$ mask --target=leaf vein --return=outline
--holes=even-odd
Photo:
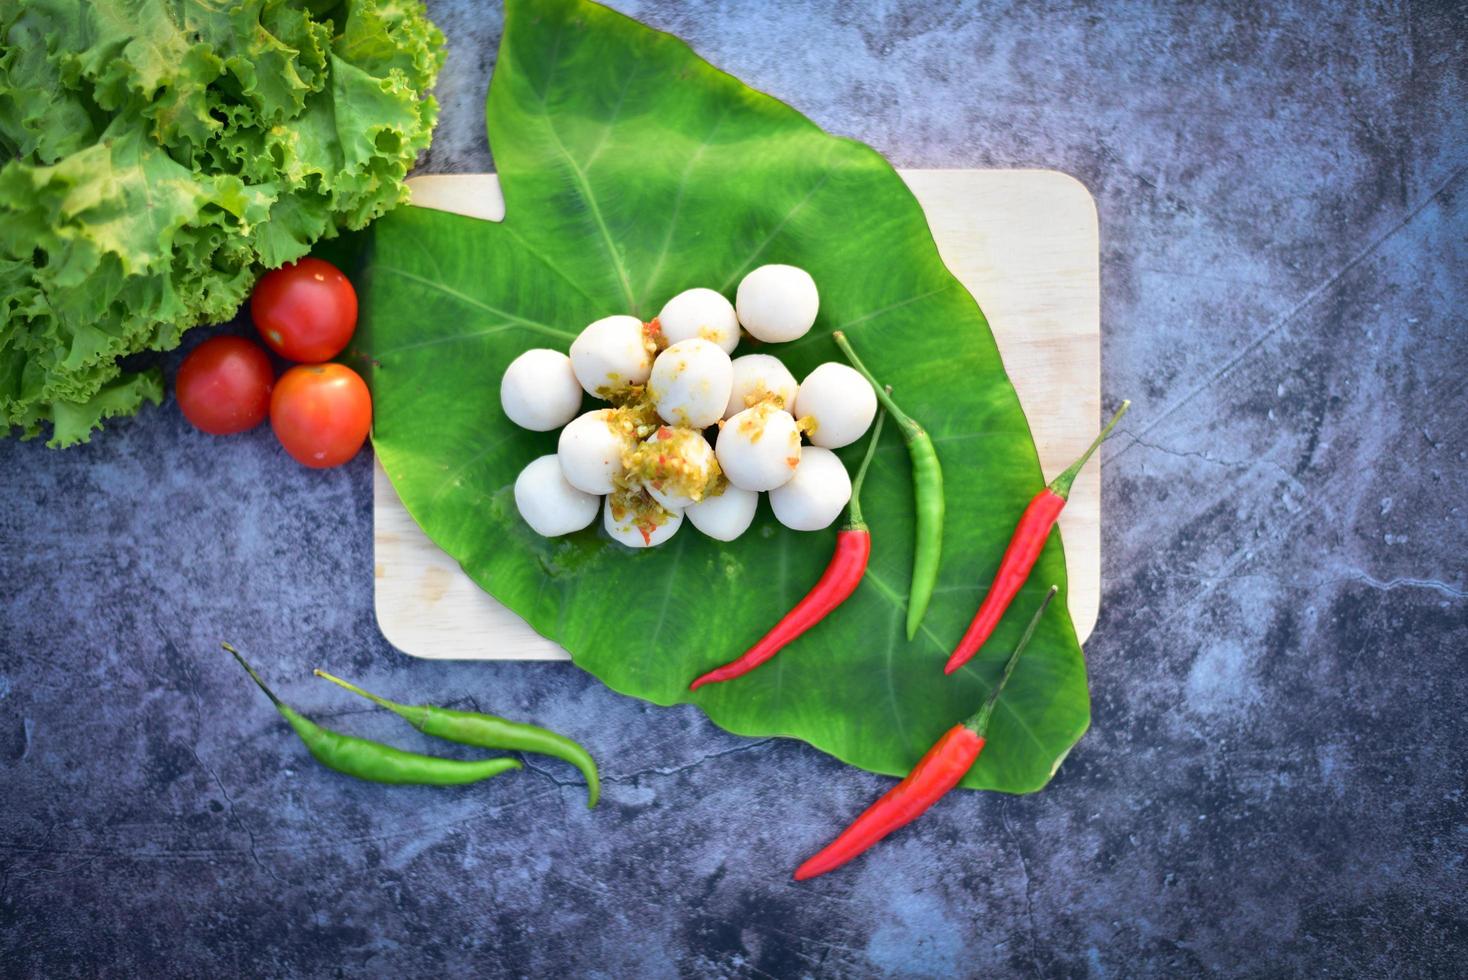
[[[905,599],[870,568],[864,574],[892,604],[899,613],[905,606]],[[998,703],[1025,733],[1040,751],[1043,755],[1045,751],[1044,743],[1020,715],[1005,701],[1001,698]],[[919,628],[920,634],[927,638],[939,652],[946,654],[949,650],[948,646],[941,642],[925,622]],[[992,684],[974,670],[975,666],[971,661],[961,669],[977,679],[984,688],[986,693],[992,689]],[[890,687],[890,649],[889,651],[889,689]]]
[[[678,538],[675,546],[671,549],[673,553],[668,575],[669,586],[664,590],[657,620],[652,632],[647,648],[655,651],[668,618],[668,614],[673,591],[672,584],[677,581],[677,570],[683,556],[688,538],[684,535]]]
[[[628,305],[628,312],[636,315],[637,307],[628,273],[586,174],[565,145],[554,123],[554,114],[549,110],[547,102],[550,86],[548,79],[546,92],[540,96],[545,129],[553,141],[557,150],[569,167],[572,175],[587,204],[590,213],[602,239],[603,246],[612,262],[623,295]]]
[[[510,434],[489,445],[456,468],[444,478],[429,500],[430,505],[435,504],[445,491],[455,483],[459,476],[490,454],[515,438],[516,433],[512,432]]]
[[[751,264],[759,258],[790,221],[815,195],[829,180],[831,171],[826,169],[820,178],[811,188],[783,217],[754,251],[720,287],[720,292],[727,292],[735,282],[743,276]]]
[[[374,271],[386,272],[412,281],[457,300],[465,304],[505,318],[507,322],[488,330],[436,339],[377,352],[377,357],[422,346],[430,346],[497,332],[502,329],[517,325],[536,331],[568,340],[574,339],[576,334],[496,308],[440,282],[392,266],[378,265]]]
[[[728,114],[728,107],[725,107],[708,133],[694,152],[690,154],[681,174],[674,197],[674,204],[667,222],[661,248],[649,274],[642,298],[644,304],[650,299],[653,289],[660,280],[663,267],[669,254],[676,227],[679,222],[688,184],[692,171],[710,145],[715,134]]]
[[[878,318],[886,314],[947,291],[957,283],[954,279],[941,286],[903,299],[832,328],[834,330],[847,331],[856,326]],[[816,340],[830,338],[828,331],[818,334],[810,334],[781,348],[782,352],[790,352],[799,349]]]
[[[589,155],[585,164],[585,168],[588,174],[607,145],[615,124],[621,113],[629,90],[634,79],[638,74],[638,70],[635,66],[634,69],[626,74],[614,107],[603,127],[601,136]]]

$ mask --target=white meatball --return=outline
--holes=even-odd
[[[680,510],[702,499],[717,480],[719,471],[714,452],[700,430],[661,426],[626,459],[629,475],[642,485],[655,500],[669,510]]]
[[[764,354],[748,354],[732,360],[733,382],[724,418],[729,418],[758,401],[770,396],[780,396],[782,409],[792,412],[798,389],[794,377],[778,358]]]
[[[710,426],[722,417],[730,395],[733,376],[731,361],[724,350],[710,341],[696,338],[675,343],[657,356],[648,382],[649,392],[660,417],[670,424],[699,428]]]
[[[703,534],[720,541],[731,541],[741,536],[752,524],[758,504],[758,494],[732,485],[726,481],[721,492],[707,496],[701,501],[691,505],[684,512],[689,521]]]
[[[605,399],[609,394],[632,384],[641,384],[647,380],[651,371],[654,348],[641,321],[629,315],[616,315],[597,320],[586,327],[571,344],[570,357],[576,378],[588,394]]]
[[[514,496],[519,513],[535,532],[545,537],[555,537],[583,529],[594,521],[600,506],[599,498],[574,487],[565,479],[557,456],[553,454],[540,457],[522,469],[514,484]]]
[[[576,418],[562,430],[558,442],[558,454],[564,477],[573,486],[592,495],[612,493],[616,480],[624,474],[623,456],[635,447],[636,439],[620,421],[615,409],[601,409],[588,412]]]
[[[727,353],[733,353],[740,338],[739,326],[734,307],[722,294],[708,288],[693,288],[678,294],[664,305],[657,319],[664,337],[670,345],[689,339],[700,338],[715,343]]]
[[[855,442],[868,430],[875,416],[878,404],[876,395],[869,382],[856,370],[844,364],[829,362],[818,366],[801,383],[794,407],[796,418],[811,418],[816,426],[807,434],[813,445],[826,448],[838,448]]]
[[[612,494],[607,497],[603,510],[603,525],[613,539],[629,547],[638,549],[657,546],[665,542],[675,534],[683,522],[683,512],[664,509],[643,492],[637,491]]]
[[[828,449],[812,446],[805,449],[792,479],[782,486],[770,492],[770,502],[776,518],[787,527],[799,531],[814,531],[828,527],[848,504],[851,494],[851,482],[845,468],[837,456]]]
[[[500,394],[503,409],[512,422],[523,428],[534,431],[548,431],[563,426],[576,416],[582,400],[582,391],[568,356],[556,350],[537,348],[523,352],[510,363],[502,379]]]
[[[759,267],[745,276],[738,286],[736,295],[737,317],[744,329],[757,339],[772,343],[792,341],[806,334],[814,323],[819,307],[818,291],[812,277],[802,269],[790,265],[773,264]]]
[[[792,416],[768,401],[736,414],[724,423],[716,442],[716,456],[728,480],[737,487],[752,491],[773,490],[790,480],[801,458],[800,434]]]

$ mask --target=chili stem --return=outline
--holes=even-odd
[[[876,449],[885,419],[885,412],[879,410],[868,444],[856,475],[852,482],[852,490],[849,506],[849,517],[847,528],[851,530],[862,530],[867,528],[860,506],[860,495],[863,484]]]
[[[855,353],[843,331],[838,331],[832,333],[833,340],[854,368],[866,378],[873,388],[880,403],[907,433],[922,432],[922,427],[899,407],[891,397],[891,386],[883,386]],[[910,434],[904,438],[911,438]]]
[[[396,703],[376,695],[318,668],[312,672],[317,676],[328,680],[356,694],[365,698],[383,708],[399,713],[399,709],[406,708],[407,706]]]
[[[1001,693],[1014,670],[1022,653],[1034,634],[1046,609],[1058,591],[1058,586],[1052,585],[1028,624],[1016,647],[1006,663],[1000,678],[977,713],[963,724],[982,737],[986,735],[988,725]]]
[[[316,676],[326,679],[400,716],[418,729],[423,730],[433,709],[426,705],[405,705],[374,694],[318,668],[313,671]]]
[[[226,641],[220,645],[235,658],[257,685],[278,708],[283,704],[270,688],[235,648]]]
[[[1063,472],[1049,484],[1049,490],[1063,499],[1067,499],[1073,483],[1083,467],[1127,411],[1130,405],[1130,400],[1124,400],[1111,419],[1101,431],[1082,456],[1069,468]]]

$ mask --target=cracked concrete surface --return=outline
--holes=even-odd
[[[0,441],[0,972],[10,976],[423,974],[661,976],[1252,975],[1452,976],[1467,956],[1465,760],[1468,415],[1468,43],[1461,4],[1099,4],[732,3],[642,0],[620,6],[684,37],[714,62],[905,166],[1053,167],[1076,175],[1095,193],[1101,217],[1105,398],[1135,400],[1123,431],[1105,448],[1104,609],[1088,650],[1095,722],[1047,790],[1026,798],[956,795],[844,872],[797,887],[789,870],[890,784],[786,740],[750,741],[715,730],[693,708],[660,709],[615,695],[567,664],[439,664],[406,659],[384,644],[373,623],[369,460],[321,474],[294,467],[264,431],[221,441],[199,436],[166,405],[67,453]],[[606,769],[603,805],[589,813],[575,769],[552,759],[478,787],[442,791],[364,786],[317,768],[217,642],[233,640],[288,700],[346,730],[426,749],[416,732],[309,674],[318,665],[393,697],[472,705],[553,726],[582,738]],[[442,122],[425,170],[489,168],[481,106],[501,23],[497,5],[434,3],[449,43]]]

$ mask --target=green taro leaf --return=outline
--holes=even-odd
[[[708,65],[680,41],[589,2],[511,0],[488,104],[488,128],[507,208],[502,224],[409,207],[377,222],[363,271],[363,338],[373,366],[376,452],[410,513],[473,579],[615,690],[663,705],[690,700],[730,732],[797,737],[852,764],[881,773],[905,773],[945,729],[976,710],[1049,584],[1066,585],[1062,548],[1056,533],[995,637],[965,669],[947,678],[942,665],[988,586],[1018,515],[1043,482],[1032,438],[982,312],[941,262],[919,206],[897,173],[870,147],[826,134],[794,110]],[[590,320],[618,312],[650,319],[670,296],[692,286],[713,286],[729,296],[746,271],[774,261],[808,269],[822,293],[819,319],[807,338],[771,348],[798,377],[839,354],[828,335],[838,327],[934,438],[946,475],[947,515],[941,576],[933,605],[915,642],[904,639],[905,600],[912,559],[913,518],[908,459],[895,427],[888,425],[863,497],[874,541],[871,567],[856,594],[831,617],[750,676],[688,694],[692,678],[739,655],[817,581],[833,548],[836,529],[803,535],[778,526],[764,501],[753,529],[732,545],[711,541],[687,524],[666,546],[637,553],[615,544],[596,526],[565,539],[542,540],[517,517],[511,486],[522,466],[556,448],[556,433],[523,432],[507,421],[498,403],[498,379],[513,357],[535,345],[563,349]],[[1054,603],[1001,700],[985,751],[964,785],[1019,793],[1041,788],[1090,722],[1083,658],[1064,600]],[[854,468],[862,443],[841,452]]]

